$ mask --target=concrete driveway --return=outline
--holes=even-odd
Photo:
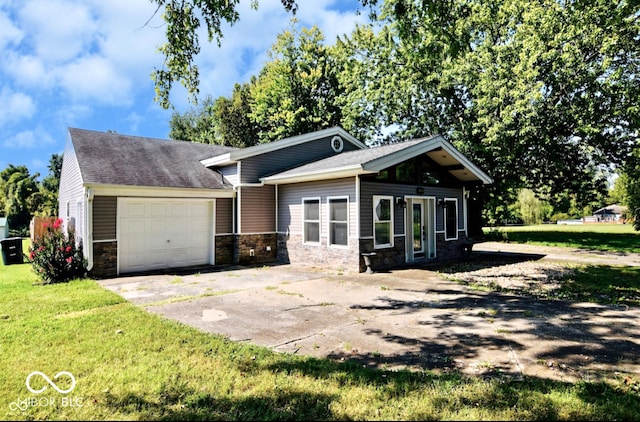
[[[569,381],[597,380],[603,377],[640,376],[640,309],[592,304],[537,300],[529,297],[474,290],[439,276],[435,268],[415,268],[370,274],[343,274],[336,271],[278,265],[253,268],[233,267],[211,272],[132,276],[98,281],[102,285],[149,311],[233,340],[265,346],[275,351],[339,359],[355,359],[366,365],[389,369],[407,368],[507,376],[518,379],[525,375]],[[556,259],[553,253],[528,248],[526,253],[499,250],[498,244],[477,245],[472,259],[488,259],[493,254],[508,255],[518,261]],[[578,252],[573,255],[576,260],[585,255]],[[640,261],[637,256],[627,257],[630,261]],[[611,254],[610,262],[621,262]]]

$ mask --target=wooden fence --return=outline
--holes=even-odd
[[[53,226],[54,223],[57,219],[57,217],[41,217],[35,216],[37,217],[33,217],[30,223],[30,236],[32,243],[36,240],[41,238],[47,227]]]

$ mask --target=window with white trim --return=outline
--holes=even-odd
[[[328,198],[329,210],[329,245],[348,246],[348,197],[341,197],[337,198]]]
[[[303,204],[303,243],[320,244],[320,198],[308,198],[302,200]]]
[[[444,203],[445,236],[445,240],[456,240],[458,237],[458,226],[457,199],[453,198],[445,198]]]
[[[373,212],[374,234],[374,248],[380,248],[393,247],[393,196],[373,196]]]

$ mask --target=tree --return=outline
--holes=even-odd
[[[343,92],[338,79],[339,68],[336,59],[329,48],[323,45],[324,37],[321,31],[315,26],[310,29],[304,28],[299,32],[293,28],[280,34],[268,54],[271,60],[265,64],[254,84],[250,85],[252,98],[250,118],[259,125],[262,130],[258,137],[262,143],[342,124],[342,116],[341,109],[336,100]],[[293,19],[292,26],[297,23]]]
[[[31,175],[26,166],[17,166],[10,164],[8,167],[0,172],[0,187],[2,195],[5,199],[4,204],[4,212],[7,217],[9,225],[12,229],[22,233],[27,231],[32,216],[41,204],[41,198],[39,194],[39,188],[37,180],[39,174]]]
[[[585,207],[594,195],[606,193],[606,175],[601,172],[602,165],[623,163],[638,132],[640,108],[636,105],[640,86],[637,78],[640,61],[640,48],[637,42],[639,6],[625,1],[593,0],[582,2],[563,2],[555,0],[514,0],[499,2],[475,0],[448,0],[439,2],[385,1],[380,17],[384,26],[379,30],[359,28],[349,41],[363,62],[352,76],[351,86],[362,86],[359,97],[367,98],[368,112],[378,115],[382,124],[396,124],[398,129],[391,135],[401,139],[437,132],[442,133],[493,177],[495,182],[490,188],[477,192],[492,209],[515,200],[511,195],[526,187],[551,197],[564,192],[576,193],[593,192],[580,199]]]
[[[342,112],[345,92],[338,77],[345,69],[334,49],[323,44],[324,36],[318,27],[295,29],[297,21],[292,20],[292,29],[279,34],[269,53],[270,59],[257,76],[252,77],[249,83],[235,85],[230,98],[222,96],[214,101],[209,97],[198,107],[184,114],[174,113],[170,123],[171,129],[170,138],[196,142],[213,143],[237,147],[245,147],[338,125],[349,130],[354,119],[344,122]]]
[[[173,113],[170,121],[170,129],[169,136],[171,139],[191,142],[211,144],[221,143],[215,136],[214,104],[211,96],[207,96],[203,102],[197,107],[195,107],[183,114],[176,112]]]
[[[36,211],[37,214],[44,216],[58,216],[58,198],[59,186],[62,168],[63,156],[62,154],[52,154],[48,164],[49,174],[42,181],[39,186],[40,203],[39,207]]]
[[[151,0],[159,5],[157,11],[164,7],[164,12],[162,16],[166,23],[166,42],[159,47],[159,51],[165,56],[164,69],[155,69],[152,74],[155,85],[156,101],[165,109],[170,107],[169,95],[174,82],[179,82],[186,88],[191,100],[196,103],[199,92],[199,75],[198,68],[194,61],[200,50],[198,31],[203,20],[205,24],[209,43],[214,40],[220,45],[223,38],[222,26],[226,23],[232,25],[239,20],[239,13],[237,9],[240,0]],[[296,4],[294,0],[281,0],[285,10],[295,13],[296,9]],[[251,0],[252,7],[257,8],[258,0]]]
[[[255,77],[252,77],[250,83],[244,84],[235,84],[231,98],[223,97],[219,97],[215,102],[213,108],[216,136],[223,141],[224,145],[241,148],[251,146],[259,143],[260,125],[251,118],[252,104],[251,88],[255,83]]]

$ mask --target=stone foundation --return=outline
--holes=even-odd
[[[359,257],[359,251],[357,242],[350,241],[349,247],[327,247],[327,237],[321,238],[321,245],[314,245],[304,244],[303,239],[301,235],[286,235],[281,233],[277,235],[278,257],[278,261],[284,263],[308,265],[352,272],[359,272],[359,267],[358,263]]]
[[[371,268],[374,272],[378,270],[386,270],[399,267],[405,265],[406,261],[405,252],[405,239],[403,235],[402,237],[395,237],[394,242],[394,246],[390,248],[374,249],[374,239],[360,239],[360,250],[363,252],[376,252],[375,256],[371,257]],[[364,258],[360,256],[359,259],[359,271],[362,272],[366,271],[366,266],[364,262]]]
[[[215,265],[229,265],[234,263],[235,247],[235,235],[222,235],[218,236],[215,236],[214,244],[215,250]]]
[[[277,255],[278,245],[276,233],[268,233],[266,234],[242,235],[235,235],[234,262],[243,265],[252,265],[273,262],[277,261]]]
[[[93,243],[93,266],[88,275],[93,278],[104,278],[115,277],[117,274],[117,241],[111,241],[109,242],[99,242]]]
[[[436,247],[438,259],[442,261],[462,260],[467,259],[463,246],[467,239],[464,233],[459,233],[459,238],[455,240],[444,241],[444,233],[436,233]]]

